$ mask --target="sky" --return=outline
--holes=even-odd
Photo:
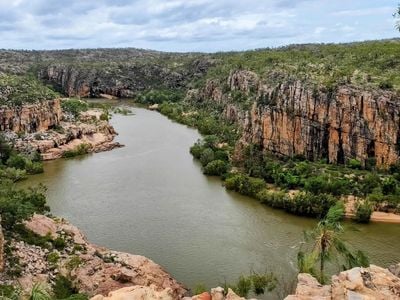
[[[250,49],[281,46],[289,44],[310,43],[346,42],[400,37],[400,33],[394,28],[395,20],[392,15],[399,1],[393,0],[145,0],[0,0],[0,49],[50,49],[130,47],[179,52],[197,51],[208,52]]]

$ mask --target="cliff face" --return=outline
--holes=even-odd
[[[264,150],[272,152],[278,155],[289,156],[301,155],[311,160],[326,158],[332,163],[344,163],[353,157],[365,164],[368,161],[375,161],[378,166],[386,167],[397,162],[400,152],[400,99],[394,93],[380,90],[376,91],[366,91],[350,86],[342,86],[332,91],[321,88],[313,88],[296,81],[286,80],[281,83],[274,84],[267,80],[260,79],[256,74],[249,71],[237,71],[231,73],[227,83],[230,91],[223,93],[221,86],[212,81],[208,81],[207,85],[200,91],[191,91],[188,97],[193,101],[213,101],[224,104],[226,116],[230,119],[239,122],[242,126],[244,132],[240,144],[254,143],[260,145]],[[251,99],[247,109],[240,105],[235,97],[238,93],[247,99]]]
[[[117,65],[109,65],[101,67],[77,67],[73,65],[61,64],[51,64],[44,67],[39,71],[39,78],[53,85],[68,96],[93,97],[98,97],[103,94],[110,95],[121,98],[127,98],[134,97],[139,92],[144,90],[153,88],[158,89],[175,89],[184,87],[193,77],[202,76],[213,62],[209,60],[195,60],[179,68],[167,67],[148,62],[139,64],[127,64],[121,63]]]
[[[0,107],[0,131],[10,130],[16,132],[32,133],[39,131],[44,131],[59,125],[62,115],[61,107],[59,98],[54,100],[46,101],[34,104],[12,107],[5,107],[7,106]]]

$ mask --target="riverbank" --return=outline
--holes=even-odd
[[[147,258],[142,256],[119,252],[100,247],[88,242],[84,235],[79,229],[63,219],[52,218],[37,214],[24,223],[27,230],[36,237],[36,245],[31,245],[22,239],[20,240],[12,239],[7,246],[14,250],[12,256],[17,258],[20,269],[20,276],[13,279],[2,276],[2,281],[15,286],[20,286],[23,291],[28,292],[38,283],[48,287],[53,285],[57,278],[66,278],[71,281],[72,286],[80,293],[90,296],[99,294],[106,295],[110,292],[127,286],[148,286],[157,291],[163,291],[173,299],[180,299],[187,293],[187,289],[168,274],[163,268]],[[44,239],[51,241],[57,241],[59,247],[50,248],[44,244],[37,243]],[[6,260],[6,269],[10,262]]]

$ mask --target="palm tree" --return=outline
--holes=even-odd
[[[42,284],[38,283],[34,285],[31,291],[28,299],[31,300],[51,300],[51,297],[44,286]]]
[[[308,253],[300,251],[298,255],[298,264],[300,272],[305,272],[316,276],[321,283],[325,283],[326,279],[325,274],[325,263],[330,261],[334,254],[336,258],[341,259],[342,265],[342,269],[344,270],[358,266],[367,266],[369,263],[367,258],[360,250],[353,253],[342,239],[344,229],[340,222],[344,215],[344,203],[338,202],[335,206],[331,207],[324,219],[320,221],[314,229],[308,232],[305,232],[305,245],[310,246],[310,243],[306,243],[311,241],[311,246]],[[319,268],[318,273],[316,270],[317,263]]]

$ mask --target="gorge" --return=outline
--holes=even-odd
[[[369,221],[373,210],[398,217],[400,208],[398,183],[400,179],[399,154],[400,126],[399,83],[396,76],[398,40],[341,45],[302,45],[273,50],[261,50],[239,53],[206,54],[196,53],[181,54],[132,49],[67,50],[61,51],[0,51],[0,128],[17,151],[33,160],[38,153],[45,160],[124,147],[113,151],[64,160],[44,162],[44,173],[31,176],[17,185],[24,188],[42,182],[48,187],[47,198],[53,214],[66,218],[85,232],[91,242],[114,249],[147,256],[163,266],[179,281],[194,290],[199,283],[208,289],[234,280],[246,273],[271,271],[282,280],[276,290],[278,300],[292,291],[288,286],[297,273],[296,255],[302,243],[302,231],[315,227],[316,221],[293,215],[322,218],[335,203],[344,203],[348,214],[360,221]],[[355,248],[364,250],[372,263],[387,267],[398,262],[398,224],[373,223],[366,225],[353,225],[358,231],[347,231],[344,236]],[[176,123],[156,112],[131,105],[130,98],[179,122],[200,129],[195,130]],[[393,68],[377,69],[369,63],[378,57]],[[113,114],[113,110],[123,112],[133,109],[133,115]],[[227,191],[219,178],[203,176],[202,172],[221,176]],[[106,101],[79,100],[86,98],[105,97]],[[4,160],[4,164],[11,167],[14,160]],[[287,211],[273,210],[264,204]],[[96,291],[105,296],[109,290]],[[133,282],[123,276],[122,281]],[[62,104],[65,116],[61,117]],[[67,96],[73,99],[58,99]],[[190,148],[198,139],[202,140]]]

